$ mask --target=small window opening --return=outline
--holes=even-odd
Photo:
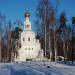
[[[24,49],[27,50],[27,48]]]
[[[28,41],[30,41],[30,37],[29,36]]]
[[[32,49],[33,51],[33,48]]]
[[[30,48],[29,49],[30,51]]]
[[[23,41],[25,41],[25,38],[23,38]]]

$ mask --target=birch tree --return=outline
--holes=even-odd
[[[0,60],[1,62],[1,57],[2,45],[2,40],[4,32],[4,30],[5,18],[6,18],[5,15],[4,16],[1,12],[0,14],[0,40],[1,44],[0,49]]]
[[[38,31],[42,38],[43,36],[45,43],[42,45],[46,47],[44,47],[45,53],[45,58],[46,56],[46,52],[48,49],[50,53],[51,51],[50,52],[51,48],[51,42],[49,42],[53,39],[50,39],[50,28],[54,23],[55,17],[54,13],[55,15],[55,12],[53,6],[51,4],[50,0],[40,0],[36,11],[37,18],[38,20],[37,19],[37,24],[39,24],[39,29],[41,30]],[[48,43],[47,41],[48,39]],[[47,46],[48,46],[48,47],[47,48]]]

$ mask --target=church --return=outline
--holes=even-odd
[[[38,38],[37,40],[36,37],[36,33],[32,31],[32,28],[30,20],[30,13],[28,12],[26,12],[24,16],[25,16],[24,27],[24,29],[21,33],[21,38],[20,39],[21,43],[21,47],[18,51],[18,55],[16,59],[15,57],[15,61],[21,61],[34,60],[41,60],[43,57],[43,50],[41,49],[41,45]]]

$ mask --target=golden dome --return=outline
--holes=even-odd
[[[26,17],[30,17],[30,14],[31,13],[27,12],[23,15]]]

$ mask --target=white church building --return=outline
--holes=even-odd
[[[31,60],[35,60],[39,59],[39,60],[43,58],[43,50],[41,49],[41,45],[38,38],[37,40],[36,37],[36,33],[32,31],[31,23],[30,20],[30,16],[29,12],[26,12],[25,15],[24,28],[23,32],[21,32],[21,39],[20,37],[21,43],[21,47],[18,51],[18,55],[16,59],[15,57],[15,61],[22,61]]]

